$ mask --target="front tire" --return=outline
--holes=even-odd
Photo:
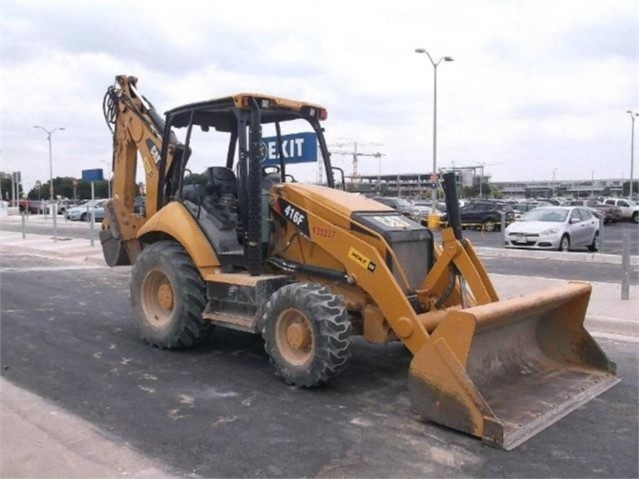
[[[277,373],[286,383],[301,387],[311,387],[320,385],[339,374],[346,366],[351,356],[352,336],[352,327],[345,309],[339,297],[333,294],[327,287],[308,283],[294,283],[281,288],[274,293],[266,304],[262,320],[262,332],[265,342],[265,349]]]
[[[563,235],[561,239],[559,246],[559,251],[566,252],[568,252],[570,247],[570,240],[568,236],[569,235]]]
[[[490,232],[492,232],[496,230],[496,224],[494,221],[490,220],[486,220],[483,226],[485,231]]]
[[[595,234],[592,242],[588,247],[590,251],[595,252],[599,251],[600,247],[600,243],[599,232],[596,232]]]
[[[639,223],[639,212],[634,212],[632,216],[632,221],[635,223]]]
[[[201,317],[206,304],[206,287],[190,258],[179,244],[172,241],[160,241],[144,248],[137,258],[132,270],[131,291],[131,300],[133,308],[133,319],[140,331],[141,337],[155,347],[170,349],[187,348],[203,340],[213,328],[213,324]]]

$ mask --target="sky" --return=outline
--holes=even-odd
[[[186,103],[250,91],[317,103],[327,107],[326,138],[334,150],[350,151],[356,141],[360,152],[381,154],[381,173],[431,173],[433,165],[433,67],[426,55],[414,53],[416,48],[426,48],[435,61],[446,55],[455,58],[437,67],[437,167],[482,165],[494,181],[559,180],[630,178],[631,120],[627,110],[639,112],[639,4],[636,0],[578,1],[373,1],[252,1],[109,2],[1,1],[0,6],[0,171],[21,171],[27,191],[37,180],[49,180],[49,152],[46,132],[32,127],[66,128],[53,134],[53,176],[80,176],[83,169],[108,168],[112,153],[111,135],[101,113],[103,96],[117,74],[137,75],[139,90],[162,112]],[[374,157],[359,158],[359,174],[377,174],[379,165]],[[353,164],[347,156],[333,156],[334,164],[350,172]]]

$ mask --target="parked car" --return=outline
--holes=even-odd
[[[460,208],[460,214],[462,226],[470,228],[475,227],[491,232],[501,229],[501,222],[502,212],[505,214],[506,225],[514,221],[514,213],[512,207],[500,202],[483,200],[485,201],[473,201],[466,204]],[[447,215],[442,215],[441,220],[447,222]]]
[[[615,206],[619,208],[621,213],[621,218],[627,220],[631,220],[636,223],[639,223],[639,205],[631,200],[620,198],[606,198],[603,204]]]
[[[146,214],[146,198],[143,196],[139,196],[135,198],[134,203],[134,213],[141,214],[139,215],[145,216]]]
[[[512,205],[515,220],[519,219],[521,216],[527,212],[539,207],[544,206],[544,205],[537,203],[517,203]]]
[[[381,203],[391,207],[398,211],[400,213],[406,216],[412,217],[412,206],[410,202],[404,198],[396,197],[374,197],[373,200]]]
[[[603,217],[605,224],[618,222],[621,218],[621,210],[617,206],[611,205],[607,205],[594,199],[580,199],[567,202],[565,206],[581,206],[585,207],[598,217]]]
[[[95,211],[96,220],[100,220],[104,218],[104,211],[103,207],[107,200],[105,199],[99,199],[94,201],[90,200],[80,205],[68,209],[65,214],[66,219],[74,221],[89,221],[91,217],[91,213],[94,209]]]
[[[520,219],[507,227],[505,233],[505,247],[512,248],[540,249],[566,251],[573,247],[581,247],[586,246],[592,251],[599,251],[599,220],[587,209],[583,207],[541,207],[532,210],[523,215]]]
[[[427,218],[432,210],[432,200],[417,200],[412,202],[412,206],[410,216],[417,221],[421,221]]]

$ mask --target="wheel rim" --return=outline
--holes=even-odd
[[[568,251],[569,247],[569,243],[567,238],[563,237],[561,243],[561,251]]]
[[[495,225],[493,222],[489,221],[487,221],[484,226],[485,226],[486,231],[488,231],[490,232],[494,230],[495,226]]]
[[[141,291],[141,301],[146,317],[150,319],[151,324],[158,327],[162,327],[170,322],[174,306],[174,298],[173,289],[168,278],[162,271],[154,270],[149,273],[143,280]]]
[[[283,311],[277,319],[275,331],[276,341],[278,349],[285,360],[291,364],[296,365],[303,365],[312,357],[314,346],[313,336],[310,322],[306,316],[298,310],[290,308]]]
[[[599,250],[599,234],[596,234],[594,240],[594,246],[595,250]]]

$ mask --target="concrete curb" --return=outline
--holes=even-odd
[[[490,257],[520,258],[527,259],[543,260],[591,262],[597,263],[618,264],[622,264],[622,256],[618,255],[580,252],[569,252],[530,250],[522,250],[473,246],[479,256]],[[632,266],[639,266],[639,256],[635,255],[631,255],[630,262]]]

